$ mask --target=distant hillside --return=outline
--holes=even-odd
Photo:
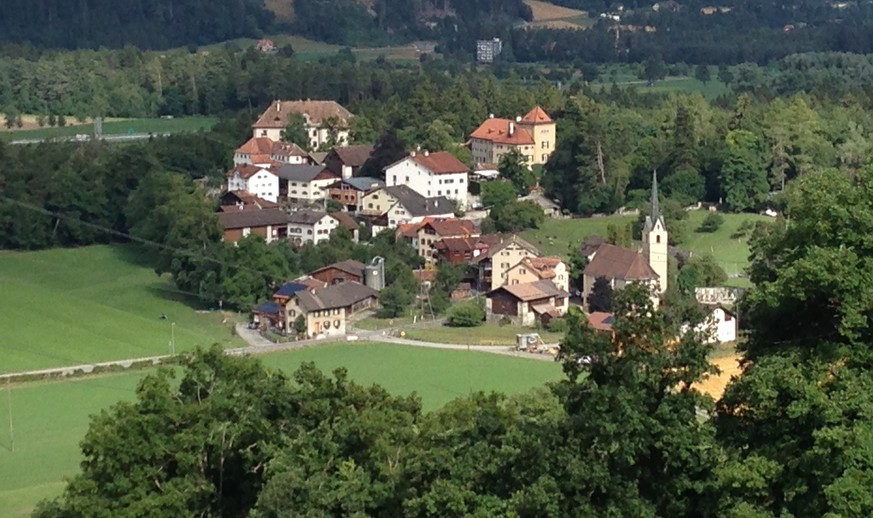
[[[273,24],[273,14],[264,7],[264,0],[10,0],[1,0],[0,5],[0,43],[28,43],[39,47],[58,48],[120,47],[128,44],[147,49],[156,49],[212,43],[242,37],[256,37]]]

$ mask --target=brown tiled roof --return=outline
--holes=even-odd
[[[443,151],[438,152],[425,153],[418,153],[410,158],[435,174],[448,174],[469,172],[470,168],[449,152]]]
[[[605,312],[594,312],[588,315],[588,322],[590,326],[596,330],[603,331],[612,331],[613,314]]]
[[[527,123],[538,124],[550,123],[554,121],[550,117],[540,106],[536,106],[522,118],[522,121]]]
[[[309,276],[305,276],[292,281],[295,283],[301,284],[305,286],[310,289],[317,289],[324,288],[327,284],[324,282]]]
[[[254,128],[283,128],[287,126],[291,114],[308,115],[310,122],[316,125],[321,125],[327,118],[334,117],[338,119],[341,127],[348,127],[350,121],[353,116],[348,110],[335,101],[315,100],[299,100],[295,101],[276,101],[272,102],[253,125]]]
[[[501,290],[505,291],[519,300],[524,301],[528,301],[539,300],[552,297],[569,297],[569,293],[557,287],[552,281],[546,280],[540,280],[527,283],[500,286],[488,294],[489,297],[494,293]]]
[[[360,226],[359,224],[352,216],[345,212],[336,212],[328,214],[333,218],[342,226],[347,229],[351,231],[359,230]]]
[[[533,245],[514,234],[508,238],[504,238],[498,245],[489,247],[488,252],[474,259],[474,262],[478,262],[491,257],[513,243],[517,244],[531,253],[536,256],[540,256],[540,251]]]
[[[227,178],[233,177],[236,173],[240,174],[241,178],[246,179],[250,178],[257,173],[262,170],[270,170],[263,167],[252,165],[245,164],[243,165],[239,165],[235,167],[226,173]]]
[[[272,147],[270,152],[272,156],[284,156],[309,157],[308,153],[295,143],[281,142],[275,142]]]
[[[312,272],[310,275],[314,275],[321,272],[331,269],[337,269],[344,272],[358,277],[363,278],[364,274],[365,265],[358,261],[349,259],[328,265]]]
[[[473,236],[478,235],[481,231],[477,225],[472,221],[453,218],[435,218],[424,223],[422,227],[430,226],[435,231],[437,235],[445,237],[454,237]]]
[[[542,279],[550,279],[556,276],[555,269],[563,260],[559,257],[525,257],[517,266],[522,265],[527,267],[531,272],[536,274]]]
[[[272,139],[265,137],[256,137],[250,139],[236,150],[236,153],[253,155],[258,154],[264,155],[263,154],[269,155],[271,152],[275,143]]]
[[[556,318],[560,317],[560,313],[557,309],[553,304],[544,303],[533,305],[531,308],[534,312],[540,315],[546,314],[552,317]]]
[[[477,237],[452,237],[444,238],[434,243],[434,247],[438,250],[446,250],[450,252],[471,252],[477,249],[486,249],[494,246],[500,243],[502,239],[501,235],[491,234]]]
[[[372,297],[377,297],[378,293],[376,290],[356,282],[343,282],[322,288],[309,291],[300,291],[295,294],[299,303],[307,312],[330,309],[344,308]]]
[[[526,129],[519,127],[519,124],[508,119],[492,118],[482,123],[471,135],[471,138],[485,140],[496,143],[516,146],[521,145],[534,145],[535,143],[532,136]],[[510,125],[514,125],[514,129],[510,135]]]
[[[276,208],[271,209],[222,212],[217,214],[219,220],[225,230],[232,229],[264,227],[271,225],[285,225],[288,221],[288,214],[283,210]]]
[[[637,280],[644,280],[657,279],[658,275],[651,267],[643,256],[637,252],[609,244],[603,244],[598,249],[591,261],[584,270],[584,274],[593,277],[604,277],[608,279]]]
[[[289,223],[309,225],[314,224],[320,221],[329,214],[325,212],[308,210],[300,210],[290,213],[288,220]]]
[[[607,242],[604,238],[598,235],[592,235],[584,239],[580,247],[581,255],[587,258],[596,253],[600,246]]]
[[[335,147],[327,155],[336,155],[344,165],[352,167],[360,167],[368,160],[374,148],[372,145],[351,145],[353,146]]]
[[[222,211],[227,212],[231,210],[239,210],[236,203],[243,203],[245,210],[257,210],[278,207],[278,204],[256,196],[248,191],[242,190],[238,191],[228,191],[221,196],[220,200]]]

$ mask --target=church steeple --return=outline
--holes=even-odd
[[[652,182],[651,205],[651,217],[653,221],[657,221],[660,217],[659,204],[659,199],[657,177],[657,171],[653,170]]]
[[[651,200],[651,212],[646,218],[642,234],[643,242],[643,253],[652,268],[659,276],[659,290],[662,295],[667,290],[668,262],[668,233],[664,219],[660,212],[657,179],[657,172],[653,170]]]

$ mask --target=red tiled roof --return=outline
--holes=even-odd
[[[599,331],[612,331],[612,324],[613,314],[606,312],[594,312],[588,315],[588,322],[591,327]]]
[[[250,139],[236,150],[236,153],[247,154],[251,155],[254,154],[265,154],[269,156],[275,143],[272,139],[265,137],[256,137]]]
[[[443,151],[425,154],[418,153],[411,157],[415,161],[435,174],[448,174],[469,172],[470,168],[449,152]]]
[[[471,237],[477,235],[481,232],[478,226],[472,221],[455,218],[442,218],[426,217],[422,221],[415,223],[406,223],[398,225],[394,235],[401,235],[404,237],[413,238],[417,236],[419,231],[428,226],[433,229],[436,234],[443,237]]]
[[[526,257],[518,264],[525,266],[542,279],[550,279],[556,276],[555,267],[562,263],[562,259],[558,257]]]
[[[253,125],[254,128],[286,128],[291,114],[307,115],[311,124],[320,125],[328,118],[335,117],[339,122],[341,127],[348,127],[352,114],[345,108],[335,101],[317,100],[299,100],[295,101],[276,101],[272,102]]]
[[[292,156],[307,157],[309,154],[295,143],[279,142],[275,142],[272,147],[270,153],[274,156]]]
[[[433,282],[438,274],[437,270],[431,269],[425,270],[413,270],[412,273],[415,280],[419,282]]]
[[[222,212],[228,212],[232,210],[240,210],[238,205],[234,203],[231,204],[226,202],[234,202],[231,198],[235,198],[243,204],[244,210],[258,210],[278,207],[278,204],[256,196],[248,191],[242,190],[238,191],[231,191],[222,195],[221,203],[225,203],[221,207]]]
[[[450,252],[472,252],[477,249],[487,249],[500,243],[502,239],[500,235],[484,235],[477,237],[452,237],[444,238],[434,243],[434,247],[438,250],[446,250]]]
[[[536,106],[522,118],[522,122],[537,124],[549,123],[554,122],[549,116],[540,106]]]
[[[602,244],[591,261],[584,270],[584,274],[593,277],[604,277],[608,279],[641,280],[658,279],[658,275],[651,267],[643,256],[637,252],[609,244]]]
[[[265,168],[253,165],[240,165],[235,167],[226,174],[227,177],[233,177],[237,173],[239,173],[241,178],[246,179],[250,178],[257,173],[262,170],[266,170]]]
[[[521,145],[535,145],[534,139],[526,129],[519,127],[519,124],[508,119],[494,118],[490,118],[484,122],[471,134],[471,138],[485,140],[500,144],[504,144],[516,146]],[[510,130],[511,124],[513,129],[510,135]]]
[[[360,225],[352,216],[345,212],[336,212],[328,214],[333,218],[342,226],[352,232],[360,229]]]

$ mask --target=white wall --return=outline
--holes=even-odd
[[[329,216],[325,216],[313,225],[306,225],[293,223],[289,223],[288,228],[288,235],[292,242],[299,242],[301,244],[308,242],[318,243],[329,239],[331,233],[339,224],[335,219]]]
[[[434,174],[410,157],[403,160],[385,169],[387,186],[406,185],[421,195],[429,198],[440,196],[444,196],[457,202],[464,211],[467,205],[468,173]]]
[[[237,172],[228,179],[228,191],[234,191],[245,190],[259,197],[272,202],[278,202],[279,186],[279,178],[271,172],[263,168],[254,175],[247,179],[242,178]]]

